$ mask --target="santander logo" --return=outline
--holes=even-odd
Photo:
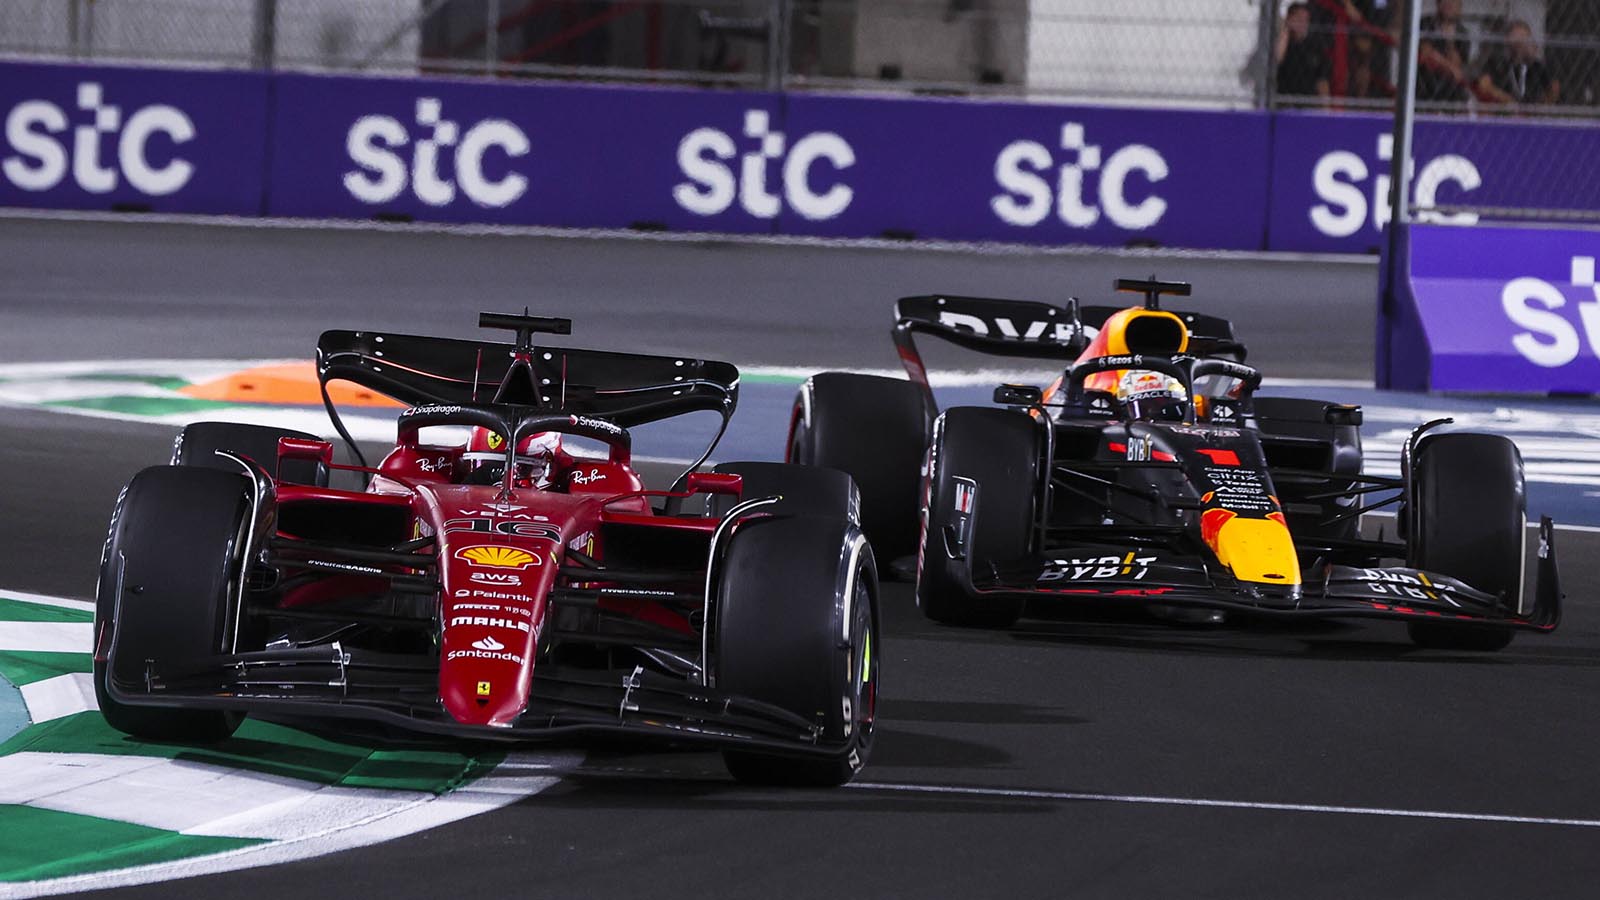
[[[491,636],[487,636],[477,641],[473,642],[471,646],[480,650],[492,652],[503,650],[506,647]]]

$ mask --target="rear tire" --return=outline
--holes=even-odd
[[[719,584],[714,626],[716,687],[733,694],[784,708],[820,725],[823,742],[839,749],[833,757],[793,756],[758,751],[726,750],[723,757],[731,774],[740,782],[813,787],[839,786],[849,781],[867,762],[874,740],[879,677],[878,582],[872,550],[857,528],[843,520],[812,515],[751,520],[741,524],[730,540]],[[841,584],[851,585],[848,598],[840,596]]]
[[[1009,561],[1025,556],[1033,526],[1034,494],[1040,481],[1038,427],[1028,415],[1009,410],[962,406],[944,412],[936,422],[922,510],[924,525],[920,550],[916,594],[918,606],[928,618],[951,626],[1005,628],[1020,618],[1026,601],[1019,598],[970,596],[960,577],[993,561]],[[964,560],[950,557],[946,532],[953,524],[957,477],[970,479],[977,484],[976,503]]]
[[[214,469],[237,473],[241,471],[238,465],[225,457],[218,456],[216,451],[227,451],[250,458],[281,482],[324,487],[328,485],[329,471],[319,462],[308,460],[288,460],[278,465],[278,440],[284,437],[315,441],[322,440],[317,436],[292,430],[245,424],[220,422],[202,422],[188,425],[174,442],[172,464]]]
[[[793,407],[786,456],[787,462],[834,468],[849,474],[862,493],[862,527],[878,552],[888,560],[915,553],[918,531],[917,512],[920,464],[927,445],[929,426],[922,387],[908,380],[860,374],[828,372],[814,375],[801,387]]]
[[[146,740],[181,742],[213,742],[229,737],[243,718],[237,712],[123,704],[109,693],[110,678],[129,685],[143,683],[147,667],[156,674],[222,652],[230,625],[231,590],[239,573],[243,527],[248,512],[247,481],[240,475],[193,467],[156,466],[139,472],[125,488],[114,511],[100,569],[94,630],[97,642],[93,674],[96,697],[105,720],[115,729]]]
[[[1520,613],[1524,574],[1526,523],[1526,503],[1523,462],[1513,441],[1498,435],[1451,433],[1426,438],[1419,446],[1412,466],[1417,505],[1408,563],[1412,567],[1453,577],[1476,589],[1501,596],[1513,611]],[[1493,651],[1506,647],[1515,633],[1506,626],[1409,622],[1407,631],[1415,644],[1430,649]]]

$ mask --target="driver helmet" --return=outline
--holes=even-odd
[[[1117,399],[1123,404],[1128,419],[1161,420],[1175,420],[1182,419],[1189,396],[1181,381],[1164,373],[1147,370],[1124,370],[1119,378],[1116,393]]]
[[[557,432],[539,432],[524,437],[517,449],[515,458],[516,472],[515,481],[520,486],[547,487],[555,458],[561,450],[561,435]],[[474,481],[499,481],[503,476],[503,466],[505,462],[505,437],[483,426],[474,426],[462,458],[468,470],[478,476]]]

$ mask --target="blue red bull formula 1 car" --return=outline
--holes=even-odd
[[[1551,520],[1538,522],[1534,588],[1525,591],[1527,524],[1523,469],[1517,447],[1505,437],[1443,430],[1447,420],[1425,423],[1406,442],[1399,478],[1363,472],[1359,407],[1302,399],[1255,396],[1262,379],[1223,318],[1161,309],[1162,296],[1189,294],[1186,283],[1118,280],[1117,288],[1144,294],[1144,303],[1124,309],[943,296],[908,297],[898,301],[893,335],[910,380],[846,373],[818,373],[802,387],[791,418],[788,459],[848,471],[861,489],[864,525],[880,555],[917,554],[917,605],[934,621],[971,626],[1005,626],[1017,620],[1028,601],[1138,604],[1161,612],[1202,609],[1205,617],[1375,617],[1404,620],[1414,641],[1428,647],[1492,650],[1505,646],[1517,630],[1551,631],[1559,622],[1561,601]],[[958,407],[938,413],[915,340],[922,333],[988,354],[1061,360],[1066,368],[1048,388],[1002,384],[993,395],[998,407]],[[1361,516],[1388,507],[1398,516],[1387,540],[1362,532]]]

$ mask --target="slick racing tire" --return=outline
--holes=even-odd
[[[834,751],[831,756],[805,756],[747,750],[726,750],[723,757],[731,774],[740,782],[809,787],[837,786],[846,783],[867,763],[875,735],[880,659],[877,571],[871,547],[855,526],[838,517],[796,516],[748,520],[733,533],[723,564],[712,619],[716,687],[723,692],[786,709],[821,727],[820,744]]]
[[[237,473],[242,471],[236,463],[215,453],[220,450],[242,455],[255,461],[280,482],[325,487],[328,483],[329,471],[319,462],[307,460],[290,460],[283,462],[280,470],[277,462],[278,440],[284,437],[316,441],[318,436],[292,430],[245,424],[218,422],[201,422],[188,425],[175,440],[171,464],[181,466],[195,466]]]
[[[961,575],[982,570],[989,562],[1014,560],[1025,555],[1033,523],[1035,490],[1040,481],[1038,428],[1027,414],[1001,409],[962,407],[945,411],[936,422],[922,507],[923,525],[916,591],[917,605],[928,618],[941,623],[967,627],[1006,627],[1018,620],[1024,608],[1023,599],[974,597],[967,592]],[[969,479],[978,486],[964,558],[952,557],[951,541],[955,539],[957,478]]]
[[[714,472],[740,475],[744,481],[740,498],[724,495],[711,495],[709,501],[709,514],[719,519],[740,502],[773,496],[783,497],[777,503],[761,507],[762,512],[801,515],[819,515],[846,519],[860,526],[860,495],[850,476],[836,469],[770,462],[730,462],[714,466]]]
[[[94,626],[96,645],[93,678],[98,707],[112,728],[146,740],[201,743],[222,740],[233,734],[243,716],[236,712],[123,704],[109,693],[110,678],[126,687],[144,686],[148,674],[157,677],[222,651],[231,629],[231,590],[239,575],[249,501],[245,477],[204,468],[160,466],[144,469],[131,480],[116,503],[101,561]]]
[[[887,560],[914,553],[918,534],[917,512],[920,464],[927,445],[929,422],[921,386],[903,379],[858,374],[828,372],[812,376],[799,390],[793,407],[786,456],[787,462],[840,469],[851,476],[862,495],[862,526],[877,552]]]
[[[1413,511],[1416,533],[1410,536],[1409,565],[1453,577],[1476,589],[1502,596],[1515,611],[1522,595],[1526,524],[1526,502],[1523,463],[1516,445],[1504,436],[1452,432],[1427,438],[1420,443],[1413,464],[1417,509]],[[1494,651],[1509,645],[1514,633],[1510,627],[1412,621],[1408,626],[1410,637],[1419,646],[1436,649]]]

